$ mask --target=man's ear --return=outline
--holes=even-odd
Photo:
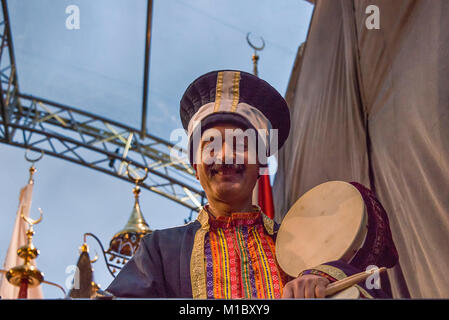
[[[199,180],[199,178],[197,168],[197,164],[193,164],[193,168],[195,171],[195,175],[197,180]]]

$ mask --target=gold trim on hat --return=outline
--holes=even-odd
[[[231,107],[231,112],[235,112],[236,111],[239,100],[239,92],[240,76],[240,72],[236,72],[234,73],[233,82],[233,99]]]
[[[217,76],[217,80],[216,89],[215,99],[214,112],[216,112],[218,111],[220,107],[221,99],[223,91],[223,84],[224,72],[219,72]]]

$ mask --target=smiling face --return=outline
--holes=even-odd
[[[252,192],[259,176],[259,166],[254,156],[256,145],[248,138],[242,139],[230,138],[230,133],[242,131],[242,129],[232,124],[217,124],[212,128],[205,131],[202,136],[199,148],[202,156],[197,159],[198,163],[193,165],[196,172],[196,176],[199,180],[210,202],[214,200],[227,203],[232,206],[235,203],[251,202],[252,196]]]

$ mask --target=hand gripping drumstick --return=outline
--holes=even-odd
[[[338,281],[332,283],[327,286],[325,290],[325,296],[329,296],[352,286],[364,280],[376,272],[382,272],[386,270],[388,270],[384,267],[377,269],[372,269],[364,272],[358,273]]]

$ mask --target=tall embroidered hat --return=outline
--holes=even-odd
[[[190,154],[190,161],[193,165],[193,137],[196,130],[203,132],[214,125],[220,123],[231,123],[244,129],[253,128],[259,135],[267,133],[264,142],[268,141],[267,156],[272,155],[280,149],[289,135],[290,125],[290,114],[286,101],[272,86],[265,81],[249,73],[236,70],[221,70],[207,73],[194,80],[186,90],[180,102],[180,113],[182,124],[188,135]],[[278,135],[272,133],[274,128]]]

